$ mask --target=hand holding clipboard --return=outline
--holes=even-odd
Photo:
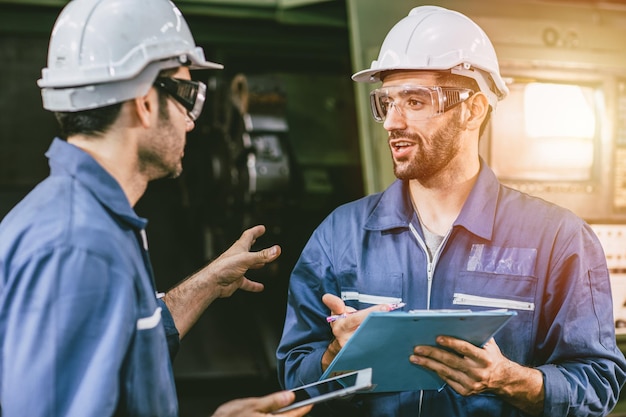
[[[516,311],[498,310],[475,312],[467,310],[447,310],[443,311],[432,310],[409,312],[372,312],[367,316],[331,362],[321,378],[324,379],[347,371],[372,367],[373,392],[387,392],[432,389],[440,389],[445,384],[437,374],[418,365],[411,364],[408,360],[415,346],[424,345],[436,346],[435,338],[440,335],[446,335],[467,341],[477,346],[481,346],[487,341],[515,315]]]

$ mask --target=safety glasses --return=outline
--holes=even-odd
[[[203,107],[206,95],[206,85],[202,82],[176,78],[158,77],[153,84],[167,93],[173,98],[185,107],[190,118],[194,121],[199,117]]]
[[[384,122],[392,106],[396,111],[408,120],[416,121],[423,120],[440,115],[471,97],[474,91],[470,89],[453,87],[425,86],[412,85],[399,85],[379,88],[370,92],[370,100],[371,108],[374,119],[378,122]]]

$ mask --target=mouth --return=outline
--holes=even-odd
[[[400,151],[406,148],[408,148],[416,145],[412,142],[404,140],[396,140],[394,141],[390,141],[390,147],[396,151]]]
[[[390,140],[389,145],[391,149],[393,158],[397,161],[410,158],[417,144],[415,142],[404,139],[398,139],[394,140]]]

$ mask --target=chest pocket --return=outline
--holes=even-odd
[[[482,310],[503,308],[516,311],[517,315],[503,328],[497,333],[496,338],[500,348],[507,357],[523,364],[527,364],[531,354],[532,334],[532,325],[535,312],[535,300],[537,289],[537,280],[534,274],[536,263],[536,248],[504,248],[477,244],[473,244],[465,270],[460,273],[456,281],[452,302],[456,306],[478,311]]]
[[[357,276],[354,271],[347,271],[341,274],[341,297],[346,304],[359,310],[377,304],[385,304],[398,303],[402,302],[403,290],[403,274],[400,272],[370,273],[364,273]]]

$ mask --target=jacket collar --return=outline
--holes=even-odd
[[[89,190],[100,203],[112,213],[137,229],[143,229],[147,224],[147,220],[138,216],[134,211],[120,185],[112,176],[87,153],[79,148],[59,138],[55,138],[46,153],[51,170],[51,176],[60,175],[69,175]]]
[[[458,217],[452,227],[461,227],[478,236],[485,239],[491,239],[495,220],[496,206],[499,194],[499,183],[494,173],[481,158],[478,178]],[[368,230],[388,230],[396,228],[408,228],[410,223],[418,221],[411,199],[407,181],[396,180],[382,193],[378,202],[364,226]]]

